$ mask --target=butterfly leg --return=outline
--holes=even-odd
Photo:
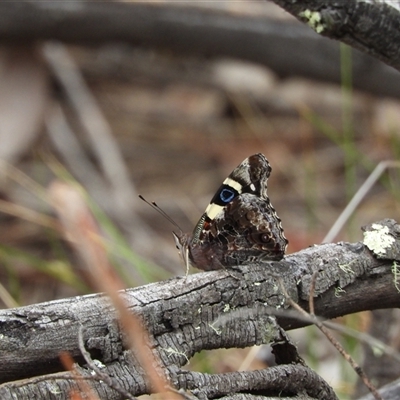
[[[240,279],[240,278],[232,274],[227,268],[223,268],[230,277],[234,278],[234,279],[239,281]]]
[[[185,279],[186,280],[188,276],[189,273],[189,269],[190,267],[188,259],[187,259],[185,263],[186,268]]]

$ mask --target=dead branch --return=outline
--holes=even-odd
[[[292,299],[307,307],[313,272],[319,271],[315,286],[315,314],[330,318],[370,309],[399,307],[400,299],[392,270],[394,263],[400,260],[400,227],[394,220],[385,220],[366,228],[366,242],[373,252],[362,243],[342,243],[314,246],[286,257],[284,261],[238,267],[229,274],[225,270],[194,274],[186,278],[176,278],[120,292],[126,304],[143,322],[151,337],[153,350],[162,362],[171,383],[176,388],[202,392],[202,384],[220,387],[208,382],[205,375],[185,372],[181,368],[195,353],[205,349],[240,347],[269,343],[282,343],[282,332],[274,316],[274,310],[289,307],[277,281],[282,280]],[[0,312],[0,379],[4,384],[0,386],[0,397],[4,399],[13,398],[23,399],[56,387],[58,392],[67,394],[75,384],[62,372],[58,354],[67,351],[80,363],[81,375],[87,376],[91,373],[84,365],[79,349],[79,331],[83,326],[83,341],[92,358],[100,361],[104,366],[103,371],[113,377],[119,385],[135,395],[151,392],[151,388],[135,355],[125,349],[125,334],[121,331],[116,313],[106,298],[99,294],[54,301]],[[118,399],[118,394],[100,382],[89,382],[101,398]],[[307,325],[304,321],[278,317],[284,329]],[[283,363],[299,362],[296,356],[277,351]],[[259,376],[254,371],[251,382],[258,382]],[[237,386],[237,391],[250,389]],[[24,381],[11,382],[24,377]],[[215,392],[206,398],[216,397]],[[218,395],[226,393],[225,388]],[[294,364],[298,369],[302,364]]]
[[[333,39],[339,40],[372,56],[399,70],[400,66],[400,59],[398,45],[400,39],[399,22],[400,11],[396,2],[387,1],[367,2],[352,0],[341,1],[329,0],[309,0],[305,1],[279,0],[272,0],[285,9],[298,19],[306,23],[318,33]]]
[[[216,10],[166,4],[109,2],[81,2],[73,4],[64,2],[0,2],[0,40],[5,44],[30,42],[38,40],[53,40],[82,45],[100,45],[108,43],[122,42],[137,46],[172,51],[177,54],[213,57],[231,57],[255,62],[267,66],[283,77],[295,75],[316,79],[341,83],[339,44],[317,34],[307,26],[259,17],[239,15]],[[400,97],[397,72],[362,52],[372,55],[399,70],[397,29],[394,23],[399,13],[391,7],[352,0],[344,2],[322,1],[293,1],[276,0],[275,2],[304,22],[311,21],[298,15],[306,10],[320,12],[323,18],[321,24],[331,24],[323,30],[322,34],[349,44],[363,52],[353,51],[353,83],[355,87],[375,94]]]

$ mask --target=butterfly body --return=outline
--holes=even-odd
[[[218,270],[256,261],[279,260],[283,258],[288,242],[284,235],[280,219],[271,204],[267,194],[267,181],[271,171],[270,165],[264,154],[255,154],[242,162],[238,167],[234,169],[215,194],[205,212],[200,219],[191,235],[179,235],[174,233],[176,244],[187,267],[191,265],[203,270]]]

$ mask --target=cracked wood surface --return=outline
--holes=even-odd
[[[318,33],[324,36],[341,41],[384,62],[400,71],[400,53],[398,47],[400,40],[400,15],[397,3],[388,1],[370,2],[355,0],[338,1],[334,0],[271,0],[301,21],[307,24]]]
[[[281,334],[273,313],[288,307],[279,285],[280,278],[292,298],[303,305],[307,305],[312,274],[318,270],[315,292],[316,314],[331,318],[363,310],[400,306],[400,299],[392,273],[393,262],[400,260],[400,227],[392,220],[383,220],[380,226],[386,226],[393,241],[385,254],[374,255],[363,243],[342,243],[314,246],[286,257],[284,261],[245,266],[229,271],[216,271],[194,274],[186,278],[174,278],[166,281],[126,290],[121,293],[130,309],[142,319],[150,334],[153,348],[166,370],[170,380],[179,389],[197,386],[189,372],[180,369],[195,353],[205,349],[240,347],[277,342]],[[78,330],[83,325],[85,346],[93,356],[105,365],[105,371],[118,380],[120,384],[136,395],[152,392],[134,355],[124,348],[124,340],[114,311],[104,296],[95,294],[0,311],[0,378],[3,383],[0,387],[1,398],[23,398],[49,390],[48,384],[58,392],[68,394],[74,383],[55,373],[63,370],[59,363],[59,352],[68,351],[77,361],[81,361],[78,345]],[[102,398],[114,399],[121,398],[114,392],[97,381],[93,385]],[[279,321],[284,329],[307,325],[304,321],[290,319],[280,316]],[[31,377],[54,373],[45,380]],[[88,375],[88,370],[81,366],[82,373]],[[9,382],[23,378],[27,379],[17,382]],[[337,287],[345,291],[338,294]]]

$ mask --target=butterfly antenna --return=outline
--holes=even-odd
[[[168,214],[153,201],[154,202],[150,202],[143,197],[142,195],[138,195],[138,197],[159,213],[173,225],[182,233],[183,232],[181,228]]]

